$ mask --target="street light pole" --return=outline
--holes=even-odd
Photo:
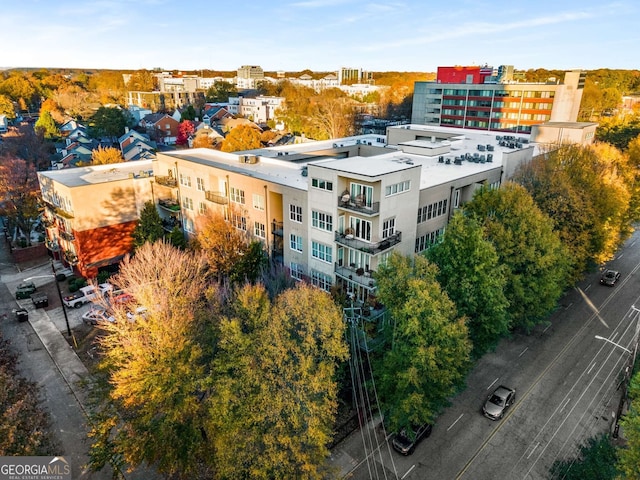
[[[617,343],[616,343],[609,339],[598,335],[596,335],[595,338],[613,344],[613,345],[618,347],[630,354],[632,353],[632,351],[621,345]]]
[[[51,262],[51,266],[53,273],[54,280],[61,305],[63,312],[68,336],[71,337],[72,335],[67,314],[60,287],[55,273],[55,268],[52,260]],[[75,337],[74,339],[74,345],[75,343]]]

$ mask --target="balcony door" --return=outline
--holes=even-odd
[[[373,204],[373,187],[356,183],[350,183],[350,193],[352,201],[354,201],[358,207],[365,207],[372,208]]]

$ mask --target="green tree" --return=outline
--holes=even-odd
[[[521,186],[514,183],[508,183],[497,189],[484,188],[476,192],[472,201],[466,205],[465,211],[475,216],[482,225],[487,239],[493,243],[500,259],[500,263],[506,266],[507,283],[505,293],[509,303],[510,320],[514,328],[531,329],[552,311],[566,286],[569,272],[568,252],[561,242],[557,233],[552,230],[552,221],[536,206],[528,192]]]
[[[219,103],[228,102],[230,97],[235,97],[238,95],[238,91],[233,83],[224,81],[218,81],[213,84],[207,91],[205,96],[206,102],[215,103]]]
[[[616,467],[616,447],[612,444],[608,434],[603,434],[594,438],[590,438],[586,444],[581,446],[578,458],[573,458],[569,460],[560,461],[556,461],[551,468],[552,479],[557,480],[615,480],[620,478],[620,473]],[[638,478],[637,474],[635,477],[629,476],[624,478]]]
[[[247,125],[239,125],[231,130],[226,136],[222,145],[222,151],[227,152],[232,152],[248,150],[260,148],[262,145],[260,141],[261,134],[257,128]]]
[[[31,245],[31,233],[35,222],[40,214],[40,190],[34,165],[15,156],[0,156],[0,189],[3,193],[3,201],[0,207],[0,213],[10,219],[18,228],[27,240],[28,245]]]
[[[622,473],[625,479],[640,479],[640,372],[637,371],[632,377],[628,388],[629,406],[629,410],[620,421],[621,426],[626,440],[626,447],[618,450],[618,468]]]
[[[90,452],[93,469],[99,469],[109,460],[135,466],[146,462],[168,476],[174,475],[180,478],[193,478],[197,473],[209,478],[205,467],[211,454],[204,433],[206,411],[203,399],[205,395],[206,360],[211,354],[212,339],[208,334],[208,324],[205,320],[206,304],[205,264],[200,257],[161,242],[143,244],[132,258],[125,258],[118,273],[110,281],[132,297],[134,303],[147,309],[132,322],[127,314],[132,305],[118,304],[112,307],[115,321],[100,324],[107,334],[100,336],[101,359],[99,368],[107,376],[106,393],[91,422],[93,443]]]
[[[334,378],[338,362],[347,358],[347,349],[344,340],[344,324],[341,312],[325,292],[310,286],[300,284],[279,295],[272,306],[263,285],[245,286],[239,292],[231,315],[221,321],[220,330],[219,354],[215,359],[212,391],[216,393],[210,397],[210,431],[215,431],[216,470],[220,479],[251,478],[281,478],[314,479],[326,478],[323,474],[336,411],[337,386]]]
[[[182,122],[186,121],[184,120],[195,121],[197,115],[194,106],[190,104],[181,112],[181,122]]]
[[[254,240],[249,243],[245,252],[236,264],[230,273],[230,280],[235,283],[241,283],[247,281],[254,284],[263,274],[263,270],[268,266],[268,258],[261,241]]]
[[[60,137],[60,132],[50,112],[45,110],[39,117],[34,126],[35,130],[46,139],[50,140]]]
[[[426,252],[427,258],[439,267],[437,279],[457,308],[458,314],[466,317],[473,348],[474,357],[479,358],[486,352],[494,349],[500,339],[509,333],[508,301],[505,296],[506,278],[505,267],[501,265],[498,255],[492,243],[484,239],[482,230],[477,220],[457,212],[448,224],[442,242],[433,246]]]
[[[100,107],[91,118],[91,134],[96,138],[105,136],[110,138],[114,143],[117,138],[124,134],[128,122],[127,117],[121,109],[116,107]]]
[[[188,245],[184,232],[180,226],[176,225],[171,231],[168,237],[169,242],[175,247],[182,250],[186,249]]]
[[[163,228],[162,221],[153,201],[146,201],[140,214],[140,220],[133,233],[134,247],[138,248],[143,246],[146,243],[153,243],[163,238],[165,233]]]
[[[437,282],[437,267],[422,256],[407,257],[392,253],[385,265],[380,266],[376,275],[378,298],[388,309],[392,319],[384,328],[383,332],[388,342],[379,365],[374,373],[386,424],[394,431],[427,422],[432,422],[454,393],[461,388],[470,365],[471,345],[465,319],[457,315],[455,306]]]

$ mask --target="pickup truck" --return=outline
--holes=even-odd
[[[78,308],[85,304],[90,302],[109,291],[113,288],[111,284],[107,283],[97,285],[97,287],[90,285],[82,287],[76,292],[63,298],[63,304],[69,308]]]

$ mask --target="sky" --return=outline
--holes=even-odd
[[[438,66],[469,65],[512,65],[519,70],[538,68],[566,70],[580,68],[640,69],[640,2],[636,0],[603,1],[583,0],[407,0],[374,2],[355,0],[273,0],[269,2],[216,0],[2,0],[0,10],[0,27],[4,40],[0,53],[0,67],[196,70],[204,69],[232,71],[243,65],[259,65],[266,71],[298,72],[307,69],[319,72],[336,71],[342,67],[358,68],[369,71],[435,72]]]

